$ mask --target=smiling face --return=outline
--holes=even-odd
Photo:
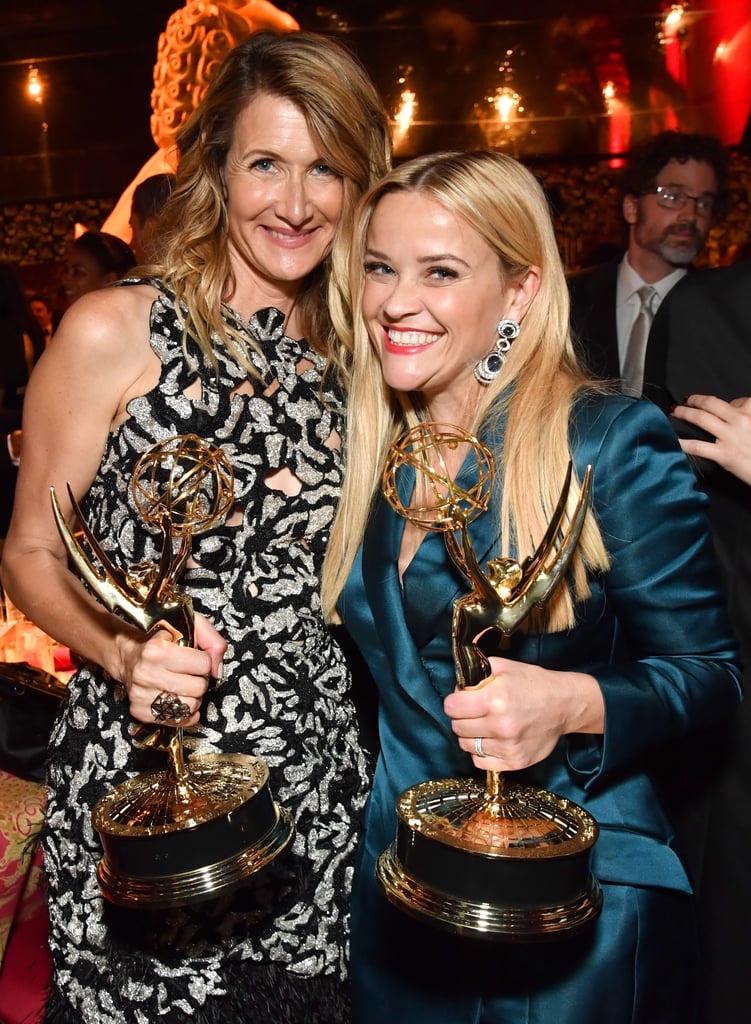
[[[241,305],[248,314],[270,303],[288,312],[304,278],[321,263],[329,251],[342,210],[344,190],[342,178],[331,169],[321,148],[312,138],[302,111],[287,99],[264,93],[257,95],[238,116],[223,175],[227,195],[228,239],[230,258],[237,284],[235,305]]]
[[[469,424],[482,388],[473,373],[475,365],[491,351],[497,338],[496,326],[503,317],[521,320],[536,290],[536,279],[530,272],[523,282],[503,282],[498,255],[464,219],[428,196],[412,192],[387,193],[376,206],[368,231],[365,259],[365,285],[361,309],[368,333],[378,353],[386,382],[396,391],[422,393],[434,419],[461,425]]]

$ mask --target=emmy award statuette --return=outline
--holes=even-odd
[[[184,758],[181,718],[190,715],[190,708],[173,695],[161,693],[152,704],[155,722],[174,725],[136,726],[133,743],[166,752],[167,769],[140,774],[122,784],[100,799],[92,811],[92,821],[105,850],[96,875],[103,895],[113,903],[128,906],[166,907],[200,902],[234,886],[264,867],[286,847],[295,831],[290,815],[273,801],[268,782],[268,767],[259,758],[238,754],[208,754]],[[93,535],[68,487],[71,503],[91,555],[70,530],[52,487],[51,498],[56,522],[68,554],[79,575],[109,610],[119,612],[146,632],[166,629],[181,646],[194,644],[193,611],[190,597],[179,590],[176,584],[190,553],[192,535],[221,521],[233,502],[233,471],[222,450],[191,434],[167,439],[147,450],[134,468],[131,492],[142,519],[162,531],[163,541],[159,562],[133,565],[124,572],[114,566]]]
[[[600,886],[589,870],[589,853],[599,834],[596,822],[581,806],[543,790],[505,784],[502,774],[488,770],[484,784],[475,777],[426,781],[404,791],[398,799],[396,841],[379,856],[376,875],[390,901],[414,917],[457,933],[505,941],[532,941],[573,933],[598,916],[603,901]],[[587,469],[577,502],[566,528],[566,510],[572,474],[571,464],[547,531],[534,553],[520,564],[509,558],[492,558],[485,573],[478,563],[467,526],[489,506],[494,476],[493,453],[472,435],[453,425],[425,422],[406,432],[391,446],[383,477],[383,494],[394,509],[418,528],[442,533],[450,557],[470,584],[471,592],[454,601],[452,641],[458,688],[475,685],[491,674],[489,663],[479,644],[485,634],[493,634],[499,651],[534,608],[543,606],[566,574],[586,517],[592,467]],[[477,462],[476,482],[470,490],[459,488],[447,470],[444,452],[464,446]],[[415,470],[416,488],[408,506],[401,501],[396,486],[397,472],[406,463]]]

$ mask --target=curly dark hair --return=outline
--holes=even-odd
[[[718,138],[709,135],[664,131],[654,136],[632,150],[627,164],[622,173],[620,181],[621,192],[624,197],[628,195],[642,196],[654,190],[659,172],[672,160],[682,163],[692,160],[709,164],[714,171],[717,180],[718,190],[715,206],[716,217],[722,217],[725,211],[728,194],[729,154]]]

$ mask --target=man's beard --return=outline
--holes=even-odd
[[[657,247],[657,252],[667,262],[675,265],[682,266],[691,263],[700,251],[703,245],[704,239],[694,226],[691,230],[691,238],[684,232],[677,236],[673,229],[667,229],[663,234]]]

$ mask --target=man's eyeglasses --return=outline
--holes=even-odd
[[[708,215],[712,213],[717,198],[711,194],[703,194],[699,196],[690,195],[683,188],[674,186],[659,186],[654,189],[657,205],[663,208],[676,211],[683,210],[689,201],[693,202],[697,213]]]

